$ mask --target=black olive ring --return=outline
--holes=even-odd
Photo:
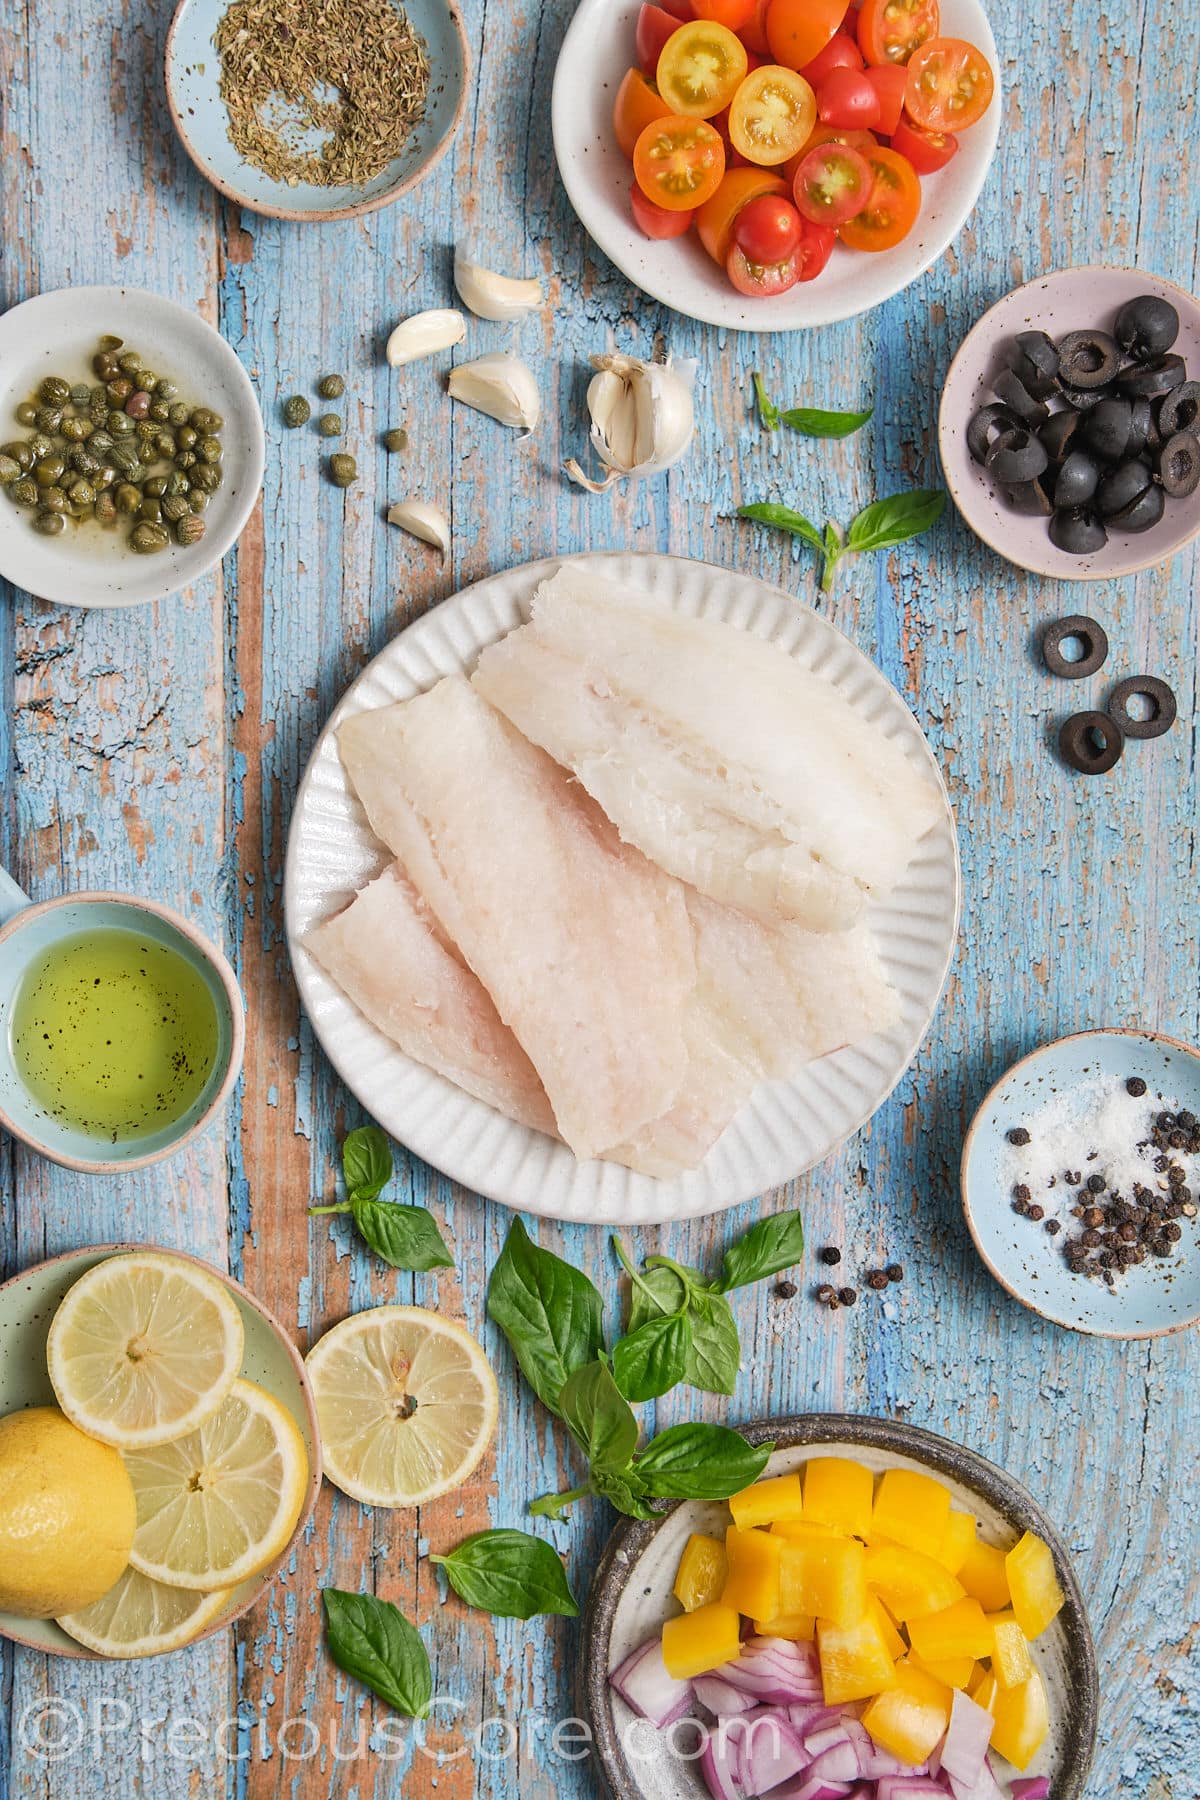
[[[1109,712],[1085,711],[1074,714],[1063,723],[1059,736],[1059,747],[1064,759],[1071,768],[1084,774],[1095,775],[1106,773],[1120,760],[1124,746],[1124,736],[1120,724]]]
[[[1107,658],[1109,646],[1106,634],[1097,622],[1085,616],[1074,615],[1052,623],[1046,627],[1041,642],[1043,661],[1050,674],[1069,680],[1082,679],[1098,671]],[[1070,661],[1062,655],[1060,647],[1064,639],[1076,637],[1083,643],[1083,654],[1078,660]]]
[[[1124,679],[1117,683],[1108,702],[1108,711],[1125,737],[1149,739],[1161,736],[1171,728],[1177,717],[1177,699],[1167,683],[1154,676],[1139,676]],[[1149,702],[1152,709],[1148,718],[1140,719],[1130,716],[1126,705],[1137,694]]]

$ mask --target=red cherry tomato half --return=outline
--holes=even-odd
[[[795,250],[802,236],[802,219],[796,207],[786,197],[766,195],[751,199],[737,214],[733,229],[733,240],[752,264],[775,264],[783,261]]]
[[[635,38],[637,59],[642,69],[649,79],[654,80],[660,54],[667,41],[679,27],[679,21],[658,5],[642,4],[638,15]]]
[[[630,194],[631,208],[634,220],[639,230],[649,239],[662,240],[681,237],[690,230],[695,215],[693,211],[672,211],[658,205],[647,197],[635,181],[631,186]]]
[[[735,34],[718,23],[698,20],[678,26],[660,53],[656,76],[657,86],[676,114],[708,119],[728,107],[748,73],[747,51]]]
[[[716,193],[695,213],[697,230],[704,248],[712,259],[724,266],[733,241],[733,225],[742,207],[757,196],[769,194],[786,196],[787,188],[784,180],[771,170],[753,166],[728,169]]]
[[[865,71],[839,67],[830,71],[817,92],[817,108],[820,121],[838,128],[870,129],[878,123],[880,110],[878,96]]]
[[[797,170],[794,183],[795,205],[804,218],[816,224],[837,227],[860,214],[870,199],[874,179],[871,166],[861,152],[847,145],[831,142],[808,151]]]
[[[786,259],[773,263],[762,264],[752,262],[735,242],[728,254],[725,268],[730,281],[737,291],[746,297],[771,297],[784,293],[796,285],[800,278],[801,252],[797,247]]]
[[[799,281],[803,283],[814,279],[821,274],[828,263],[837,240],[838,234],[834,228],[815,224],[805,219],[803,226],[803,233],[798,252],[800,266]]]
[[[718,189],[725,171],[724,145],[718,133],[705,121],[685,116],[668,116],[651,123],[638,138],[633,157],[636,181],[648,198],[669,211],[687,211],[699,207]]]
[[[934,173],[947,165],[959,149],[958,139],[951,133],[926,132],[903,117],[891,137],[891,147],[907,159],[919,175]]]
[[[691,0],[659,0],[659,4],[678,21],[686,22],[694,16],[692,11]]]
[[[754,15],[755,0],[691,0],[694,18],[716,22],[738,33]]]
[[[938,34],[940,27],[939,0],[865,0],[858,17],[857,33],[859,45],[868,64],[878,66],[906,63],[913,52]]]
[[[879,104],[879,113],[876,128],[882,135],[890,137],[899,123],[904,103],[907,84],[907,71],[901,66],[872,66],[864,72],[874,88]]]
[[[994,92],[994,77],[989,62],[974,45],[959,39],[935,38],[918,49],[909,61],[905,108],[915,125],[932,132],[954,132],[968,127],[984,117]]]
[[[632,159],[637,141],[645,127],[656,119],[668,116],[671,111],[654,86],[639,69],[630,69],[623,78],[614,101],[613,125],[618,144],[625,155]]]
[[[871,195],[863,211],[840,228],[841,239],[849,248],[870,252],[878,252],[892,248],[906,237],[919,216],[921,201],[920,183],[912,166],[903,156],[883,145],[866,154],[873,176]]]
[[[770,46],[766,33],[766,13],[772,0],[754,0],[754,10],[748,20],[740,29],[739,34],[747,48],[752,54],[765,59],[771,56]]]
[[[863,58],[854,38],[843,31],[839,31],[808,65],[801,72],[813,87],[817,88],[832,69],[839,67],[863,69]]]
[[[776,62],[796,70],[802,69],[815,58],[838,30],[846,11],[846,0],[771,0],[766,15],[766,31],[771,54]]]

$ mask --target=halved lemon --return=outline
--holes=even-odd
[[[130,1556],[131,1566],[156,1582],[198,1591],[230,1587],[260,1572],[286,1548],[302,1509],[310,1474],[305,1443],[291,1415],[275,1398],[252,1382],[238,1379],[217,1413],[187,1436],[164,1445],[126,1452],[124,1459],[135,1491],[138,1521]]]
[[[390,1306],[359,1313],[334,1327],[313,1347],[306,1361],[318,1412],[326,1475],[340,1490],[363,1503],[385,1507],[413,1506],[454,1490],[466,1480],[486,1454],[499,1412],[497,1382],[479,1344],[461,1325],[421,1308]]]
[[[57,1623],[71,1637],[100,1656],[121,1659],[147,1657],[180,1649],[190,1642],[219,1616],[231,1597],[228,1589],[203,1595],[157,1583],[129,1567],[104,1597],[85,1609],[58,1618]]]
[[[79,1429],[121,1450],[165,1443],[194,1429],[221,1406],[239,1371],[243,1353],[243,1327],[239,1309],[229,1290],[214,1276],[189,1261],[166,1253],[140,1251],[115,1255],[90,1269],[68,1291],[51,1323],[47,1346],[48,1371],[60,1408]]]

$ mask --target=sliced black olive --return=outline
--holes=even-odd
[[[1059,391],[1062,397],[1071,408],[1081,412],[1091,409],[1107,396],[1107,389],[1103,388],[1091,389],[1079,388],[1060,382]]]
[[[1116,684],[1108,703],[1108,711],[1126,736],[1144,740],[1160,736],[1170,729],[1177,717],[1176,697],[1168,684],[1155,676],[1137,676],[1124,679]],[[1137,696],[1147,702],[1148,712],[1146,717],[1132,717],[1128,709],[1130,700]]]
[[[1028,330],[1017,334],[1010,360],[1010,366],[1030,392],[1039,397],[1044,397],[1053,390],[1058,370],[1058,351],[1053,341],[1044,331]]]
[[[1150,466],[1138,459],[1130,459],[1105,473],[1096,491],[1095,508],[1100,517],[1110,519],[1135,502],[1150,486],[1153,478]]]
[[[1020,422],[1007,407],[997,404],[986,404],[975,413],[968,426],[966,436],[967,445],[972,458],[981,464],[986,462],[988,453],[996,440],[1003,432],[1018,428]]]
[[[1178,335],[1180,320],[1175,307],[1158,295],[1146,294],[1126,302],[1118,312],[1114,327],[1114,336],[1121,347],[1142,360],[1149,360],[1170,350]]]
[[[1075,432],[1081,423],[1081,415],[1073,409],[1068,409],[1052,415],[1044,427],[1039,429],[1038,435],[1052,462],[1061,461],[1069,452]]]
[[[1006,486],[1032,481],[1048,467],[1048,456],[1039,439],[1022,426],[1002,435],[994,444],[988,455],[986,467],[996,480]]]
[[[998,374],[993,384],[994,391],[1000,402],[1026,424],[1039,426],[1049,419],[1049,410],[1043,402],[1033,396],[1017,375],[1011,369],[1005,369]]]
[[[1109,646],[1106,633],[1096,621],[1084,615],[1074,615],[1051,623],[1043,633],[1041,641],[1042,657],[1049,672],[1066,680],[1081,679],[1097,672],[1107,658]],[[1062,654],[1062,644],[1069,639],[1079,640],[1081,651],[1079,658],[1069,659]]]
[[[1101,470],[1094,458],[1084,450],[1070,452],[1058,469],[1053,488],[1053,499],[1055,508],[1070,508],[1084,506],[1096,492],[1101,480]]]
[[[1149,530],[1159,523],[1165,510],[1165,501],[1162,488],[1152,483],[1133,502],[1107,520],[1111,529],[1124,533],[1138,533]]]
[[[1151,441],[1152,435],[1157,441],[1158,435],[1153,416],[1151,402],[1145,398],[1138,398],[1129,402],[1130,410],[1130,432],[1125,448],[1125,454],[1131,456],[1139,455],[1144,449],[1157,447]]]
[[[1165,494],[1176,498],[1185,497],[1193,493],[1200,484],[1200,443],[1190,432],[1180,432],[1173,435],[1161,449],[1158,456],[1158,472]]]
[[[1116,383],[1119,392],[1130,398],[1141,397],[1153,399],[1159,398],[1181,385],[1186,380],[1186,366],[1182,357],[1172,351],[1156,362],[1145,365],[1132,365],[1121,371]]]
[[[1065,508],[1055,511],[1049,526],[1049,535],[1052,543],[1067,554],[1082,556],[1102,550],[1107,542],[1107,532],[1104,526],[1086,510],[1077,508]]]
[[[1190,431],[1195,425],[1200,414],[1200,382],[1192,380],[1183,382],[1164,398],[1158,412],[1158,428],[1165,441],[1181,431]]]
[[[1118,461],[1126,454],[1132,427],[1132,405],[1129,399],[1106,397],[1087,413],[1082,426],[1082,437],[1094,455],[1113,462]]]
[[[1094,330],[1082,330],[1069,333],[1058,343],[1060,380],[1077,389],[1091,390],[1107,386],[1117,374],[1120,364],[1120,353],[1117,343],[1106,333]]]
[[[1010,508],[1018,513],[1049,517],[1053,510],[1052,500],[1042,480],[1038,479],[1025,483],[1007,485],[1004,490],[1005,499]]]
[[[1108,772],[1120,759],[1124,746],[1124,738],[1120,725],[1107,712],[1085,711],[1073,715],[1065,721],[1060,730],[1059,743],[1061,754],[1070,767],[1078,772],[1093,775]]]

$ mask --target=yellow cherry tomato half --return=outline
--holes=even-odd
[[[709,119],[729,105],[749,70],[746,48],[732,31],[717,22],[697,20],[682,25],[667,41],[660,54],[656,74],[657,87],[674,114]]]
[[[633,157],[636,182],[648,199],[671,212],[697,209],[718,189],[725,171],[725,145],[719,133],[706,122],[687,116],[669,116],[649,124],[638,138]]]
[[[764,65],[747,76],[736,92],[729,110],[729,135],[735,149],[750,162],[770,167],[784,162],[797,153],[811,134],[817,117],[817,104],[813,89],[803,75],[780,65]]]

